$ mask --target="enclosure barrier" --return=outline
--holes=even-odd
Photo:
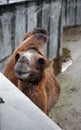
[[[40,0],[42,1],[34,0],[19,0],[15,1],[10,0],[8,5],[6,0],[5,0],[5,4],[0,4],[0,71],[2,72],[10,56],[14,50],[22,41],[23,37],[25,33],[30,31],[36,27],[42,27],[48,30],[49,34],[49,40],[47,44],[45,45],[44,52],[45,55],[50,58],[54,58],[59,57],[60,54],[61,56],[61,50],[62,50],[61,46],[62,32],[62,24],[61,20],[62,10],[61,0],[50,0],[52,1],[46,0]]]
[[[30,101],[30,99],[25,96],[21,91],[17,89],[17,87],[12,84],[7,78],[0,73],[0,130],[63,130],[58,126],[56,125],[58,124],[56,124],[48,117],[34,104]]]
[[[44,49],[44,52],[47,57],[51,58],[55,58],[60,56],[61,54],[62,56],[62,33],[63,27],[70,26],[81,25],[81,0],[43,0],[39,1],[37,0],[0,0],[0,71],[2,72],[10,56],[15,48],[19,45],[22,40],[25,33],[32,30],[34,28],[38,26],[41,26],[47,29],[49,33],[49,40],[47,44]]]
[[[64,14],[63,19],[63,23],[64,27],[73,26],[81,25],[81,0],[63,0],[63,4],[64,12],[63,10]]]

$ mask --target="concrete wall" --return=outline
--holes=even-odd
[[[62,130],[62,129],[43,113],[36,105],[31,102],[29,98],[28,98],[21,92],[6,78],[0,73],[0,130]]]
[[[61,19],[62,11],[61,0],[51,0],[49,3],[49,0],[43,1],[34,1],[34,2],[30,0],[30,1],[23,0],[19,2],[15,2],[8,4],[0,4],[0,71],[2,72],[8,59],[12,53],[15,48],[19,45],[22,40],[25,33],[32,30],[34,28],[38,26],[40,27],[41,26],[47,29],[49,33],[49,40],[47,44],[44,49],[44,54],[50,58],[54,58],[61,54],[61,49],[62,51],[61,44],[62,24]]]

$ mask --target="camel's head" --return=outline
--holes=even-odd
[[[26,79],[28,82],[32,82],[36,83],[37,81],[37,83],[41,80],[44,75],[44,72],[47,67],[49,67],[52,61],[47,59],[40,51],[35,48],[29,48],[26,52],[18,53],[16,54],[15,58],[16,62],[15,69],[15,73],[17,78],[25,81]]]

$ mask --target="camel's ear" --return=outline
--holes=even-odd
[[[45,62],[44,58],[39,58],[37,61],[37,69],[43,70],[45,65]]]
[[[49,67],[53,65],[53,60],[51,59],[46,59],[45,62],[46,60],[45,65],[45,67]]]

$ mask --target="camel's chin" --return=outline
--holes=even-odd
[[[28,78],[29,74],[30,73],[20,73],[22,74],[16,73],[16,77],[19,79],[23,80]]]

